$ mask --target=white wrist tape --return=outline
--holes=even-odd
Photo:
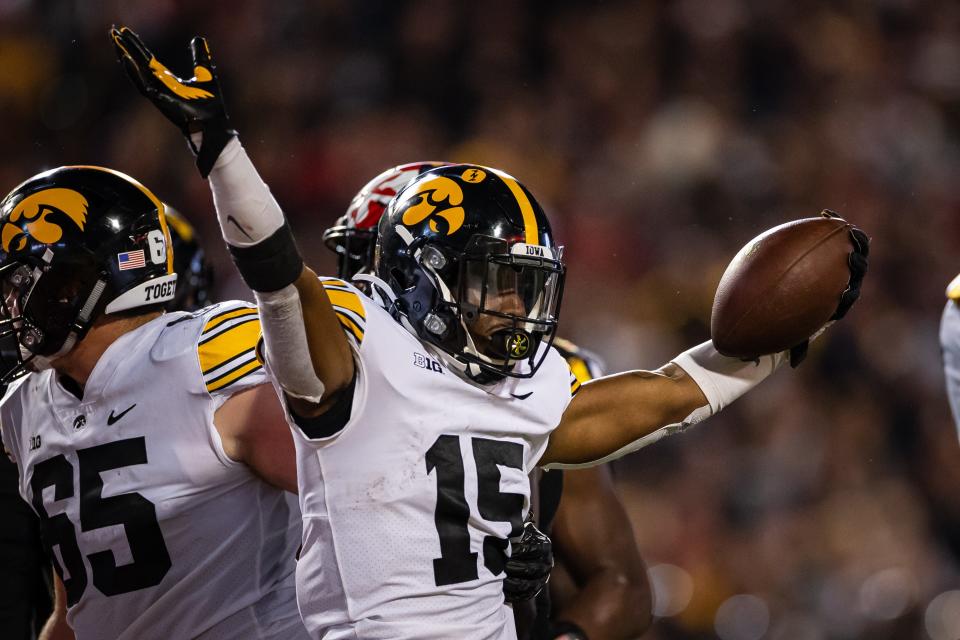
[[[289,285],[279,290],[267,293],[254,292],[258,306],[264,342],[264,355],[270,371],[284,391],[290,396],[316,403],[321,401],[325,387],[315,372],[310,355],[305,329],[303,314],[298,291],[294,285]]]
[[[280,207],[263,181],[237,138],[233,137],[224,148],[209,175],[209,182],[222,234],[227,243],[236,247],[247,247],[258,243],[269,237],[284,224],[284,217]]]
[[[672,362],[684,370],[698,385],[708,400],[708,412],[696,421],[717,413],[763,380],[789,359],[789,351],[762,356],[756,361],[745,361],[723,355],[716,351],[711,341],[707,341],[678,355]],[[696,411],[689,418],[695,418]]]

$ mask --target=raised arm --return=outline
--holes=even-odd
[[[208,178],[224,240],[242,277],[256,295],[264,334],[265,356],[294,413],[307,417],[319,416],[334,404],[340,392],[350,386],[354,378],[354,362],[351,349],[327,296],[315,274],[305,267],[282,211],[242,147],[227,114],[207,40],[195,36],[190,45],[194,66],[192,79],[179,78],[157,60],[133,31],[124,27],[110,30],[117,55],[135,86],[186,136],[202,177]]]

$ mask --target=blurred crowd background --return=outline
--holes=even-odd
[[[657,622],[646,637],[652,640],[899,640],[960,638],[960,449],[943,390],[936,333],[946,284],[960,269],[960,9],[956,0],[692,0],[578,1],[314,0],[102,1],[0,0],[0,189],[5,191],[44,168],[65,164],[105,164],[134,175],[187,215],[203,234],[219,273],[218,295],[249,298],[221,247],[208,189],[198,175],[182,137],[137,94],[115,62],[107,31],[112,21],[133,27],[175,72],[190,73],[187,44],[194,33],[208,36],[240,138],[290,218],[309,262],[321,273],[334,270],[320,237],[366,181],[390,165],[425,159],[479,162],[503,168],[528,185],[549,212],[569,265],[561,332],[605,358],[609,371],[657,367],[679,351],[708,337],[713,292],[726,263],[747,240],[770,226],[833,208],[872,235],[871,264],[861,302],[817,342],[801,368],[784,371],[710,422],[616,463],[615,472],[655,586]]]

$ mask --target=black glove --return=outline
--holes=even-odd
[[[204,179],[208,176],[224,147],[238,133],[231,128],[208,44],[203,37],[194,37],[190,44],[194,68],[194,77],[189,79],[178,78],[159,62],[133,31],[125,27],[113,27],[110,32],[117,55],[126,72],[141,93],[153,102],[162,113],[181,130],[197,158],[197,166]],[[201,146],[198,150],[190,135],[199,132],[203,133]]]
[[[504,583],[504,590],[506,601],[511,604],[533,599],[548,583],[553,563],[552,543],[549,537],[538,529],[531,519],[524,523],[522,535],[512,541],[512,553],[505,566],[506,577]]]
[[[850,277],[846,290],[842,293],[839,305],[826,326],[837,320],[843,318],[859,297],[863,280],[868,269],[869,238],[864,232],[857,228],[851,226],[849,232],[854,249],[848,256],[848,264],[850,272]],[[794,369],[802,362],[806,355],[810,340],[808,339],[790,349],[790,364]],[[829,218],[839,218],[840,216],[833,211],[824,209],[820,215]]]

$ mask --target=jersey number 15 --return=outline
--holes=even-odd
[[[440,541],[441,557],[433,560],[435,583],[440,586],[470,581],[478,578],[477,553],[470,551],[470,535],[468,527],[470,508],[466,501],[464,465],[458,435],[441,435],[425,454],[427,473],[437,472],[437,504],[435,512],[435,523]],[[509,522],[511,526],[510,538],[522,532],[522,513],[525,497],[520,494],[500,492],[500,467],[523,469],[523,446],[514,442],[473,437],[471,441],[478,482],[477,509],[481,517],[490,522]],[[484,565],[496,576],[504,570],[508,540],[501,537],[487,535],[483,542]]]

